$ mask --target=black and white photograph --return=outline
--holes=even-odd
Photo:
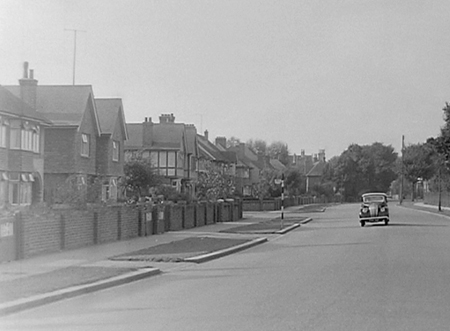
[[[326,331],[447,331],[450,325],[450,0],[0,0],[0,330],[35,330],[276,331],[287,330]]]

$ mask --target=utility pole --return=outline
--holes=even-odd
[[[399,204],[401,205],[403,201],[403,194],[404,176],[404,165],[403,161],[404,145],[404,135],[402,135],[401,155],[401,174],[400,191]]]
[[[284,173],[282,173],[281,180],[281,219],[280,230],[282,230],[284,225],[284,184],[285,178]]]
[[[74,33],[74,44],[73,61],[73,85],[75,85],[75,81],[76,65],[76,56],[77,38],[77,33],[80,32],[87,32],[83,30],[71,29],[65,29],[65,31],[70,31]]]

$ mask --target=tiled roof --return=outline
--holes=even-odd
[[[143,144],[143,127],[142,123],[127,123],[126,125],[128,133],[128,140],[125,141],[125,146],[132,149],[134,148],[137,149],[142,148]]]
[[[66,126],[79,126],[83,115],[90,99],[93,101],[93,93],[91,85],[37,85],[36,109],[38,112],[48,114],[46,117],[52,121],[55,125]],[[6,88],[18,97],[20,94],[20,86],[7,86]],[[96,118],[96,123],[98,130],[98,118]],[[94,116],[97,117],[96,111]]]
[[[230,162],[228,158],[224,155],[224,153],[220,151],[217,147],[203,136],[199,135],[197,135],[197,140],[200,152],[201,155],[213,160],[220,162]]]
[[[187,154],[188,153],[196,156],[198,155],[197,144],[196,145],[197,136],[196,129],[194,125],[188,125],[190,124],[186,125],[185,125],[186,145]]]
[[[183,145],[186,146],[185,138],[184,133],[184,124],[178,123],[167,123],[163,124],[153,124],[153,135],[152,148],[159,148],[163,149],[168,147],[173,148],[183,149]]]
[[[125,146],[130,149],[139,149],[144,147],[156,150],[161,149],[166,149],[184,150],[184,146],[186,146],[184,131],[184,124],[178,123],[171,123],[159,124],[155,123],[151,124],[151,141],[145,141],[145,147],[143,142],[144,124],[142,123],[128,123],[126,126],[128,131],[129,139],[125,142]]]
[[[275,169],[282,172],[286,170],[286,166],[277,159],[270,159],[270,163],[274,169]]]
[[[102,134],[113,134],[117,121],[120,120],[123,127],[125,138],[126,139],[128,135],[126,126],[125,121],[123,110],[122,100],[118,98],[112,98],[108,99],[95,99],[96,108],[99,120],[100,129]]]
[[[10,114],[31,119],[37,120],[44,123],[51,124],[47,117],[42,114],[37,112],[30,106],[24,102],[7,89],[0,85],[0,111],[3,112],[10,113]]]
[[[321,162],[316,162],[312,168],[307,174],[306,176],[309,177],[319,177],[323,175],[323,171],[326,163],[319,161]]]

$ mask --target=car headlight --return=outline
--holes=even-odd
[[[369,211],[368,207],[363,207],[361,210],[362,213],[367,213]]]
[[[386,208],[385,207],[381,207],[380,210],[381,212],[385,212],[386,210]]]

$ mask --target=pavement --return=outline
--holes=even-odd
[[[325,206],[310,205],[286,208],[282,220],[280,211],[254,212],[244,212],[244,218],[238,221],[218,223],[188,230],[168,232],[162,234],[97,245],[24,259],[0,264],[0,316],[17,312],[53,302],[162,274],[166,273],[188,263],[202,263],[244,250],[285,234],[312,220],[310,213],[325,211]]]

